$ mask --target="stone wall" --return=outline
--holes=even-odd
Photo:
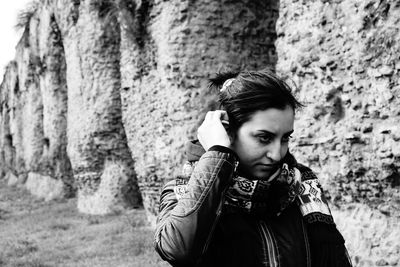
[[[376,209],[372,209],[367,205],[359,203],[354,203],[343,206],[331,206],[333,215],[338,228],[341,232],[346,240],[346,244],[354,266],[363,266],[367,267],[374,266],[400,266],[400,235],[399,218],[396,216],[388,216]]]
[[[42,140],[43,149],[41,157],[42,159],[41,173],[45,175],[44,183],[51,183],[53,178],[58,181],[62,181],[65,188],[65,194],[72,196],[75,190],[71,163],[67,154],[67,117],[68,107],[67,103],[68,99],[68,93],[66,79],[66,67],[64,49],[61,33],[59,27],[51,10],[43,6],[40,11],[40,25],[37,35],[39,51],[37,71],[39,75],[39,85],[43,103],[43,142]],[[38,178],[34,177],[32,183],[39,183]]]
[[[54,184],[52,179],[63,182],[52,191],[59,192],[62,186],[72,196],[77,189],[79,210],[90,213],[107,213],[125,206],[137,206],[140,202],[134,166],[138,174],[145,206],[150,217],[156,215],[159,193],[162,183],[179,175],[184,158],[183,146],[186,141],[196,137],[196,127],[207,109],[212,108],[214,96],[207,88],[207,79],[218,71],[229,69],[256,69],[276,65],[275,43],[275,24],[278,14],[277,2],[266,3],[262,1],[243,3],[228,1],[131,1],[127,0],[113,1],[104,0],[96,1],[59,0],[55,1],[40,1],[30,16],[16,55],[16,79],[10,71],[2,85],[2,91],[10,93],[1,101],[4,105],[3,156],[15,154],[4,172],[23,177],[22,182],[28,179],[27,187],[34,193],[49,200],[48,185]],[[20,82],[11,86],[13,78]],[[13,142],[9,149],[6,144]]]
[[[12,121],[11,116],[15,113],[15,109],[13,109],[13,95],[10,91],[18,90],[18,86],[17,65],[14,60],[7,65],[1,87],[0,96],[1,101],[0,108],[1,112],[0,113],[0,133],[1,131],[0,140],[0,165],[1,177],[13,175],[15,178],[15,173],[11,173],[18,168],[16,168],[16,159],[15,137],[12,136],[11,133],[10,121]]]
[[[339,1],[332,3],[321,1],[301,2],[286,4],[282,0],[278,32],[279,38],[277,43],[279,59],[277,68],[288,75],[296,83],[299,97],[307,105],[296,125],[298,130],[295,151],[299,157],[321,172],[326,179],[325,183],[331,187],[332,197],[347,202],[364,201],[374,205],[385,201],[388,197],[399,200],[398,194],[400,163],[400,152],[398,142],[400,138],[400,79],[400,46],[396,41],[400,36],[397,26],[400,22],[399,8],[394,1]]]
[[[141,202],[136,180],[131,154],[127,145],[125,130],[122,123],[121,102],[120,98],[119,45],[120,34],[116,14],[112,12],[114,6],[111,1],[82,1],[58,1],[42,1],[29,11],[24,34],[17,48],[16,60],[9,67],[1,87],[2,120],[1,137],[1,155],[5,160],[1,167],[3,175],[23,183],[34,194],[47,200],[78,194],[78,210],[88,213],[103,214],[139,206]]]
[[[400,211],[400,107],[400,47],[399,43],[400,7],[398,1],[345,1],[281,1],[277,29],[278,39],[276,44],[278,56],[277,70],[287,75],[290,83],[296,84],[296,91],[301,101],[307,105],[298,115],[293,151],[299,161],[305,163],[317,172],[329,194],[332,204],[341,208],[337,219],[345,224],[342,229],[349,244],[350,253],[358,266],[393,265],[399,264],[398,259],[400,243],[399,221]],[[363,203],[353,212],[352,203]]]
[[[227,68],[240,68],[255,69],[274,65],[276,61],[274,42],[276,38],[275,29],[275,22],[277,18],[277,5],[272,1],[253,1],[246,3],[234,1],[177,1],[142,1],[138,4],[129,0],[126,5],[121,7],[121,62],[122,102],[123,120],[139,179],[142,184],[142,193],[145,200],[144,204],[150,215],[157,213],[157,206],[151,203],[158,203],[160,186],[147,186],[156,183],[157,178],[162,183],[179,175],[184,158],[184,143],[196,137],[196,125],[208,106],[213,94],[207,90],[207,79],[218,71]]]
[[[120,41],[120,33],[114,5],[112,1],[64,1],[60,8],[69,7],[65,10],[56,8],[57,18],[63,36],[67,67],[68,103],[68,152],[72,165],[78,190],[78,209],[84,212],[100,214],[135,206],[140,204],[140,197],[138,192],[132,157],[127,145],[125,130],[122,124],[122,119],[120,93],[120,75],[119,68],[120,53],[119,49]]]
[[[56,198],[74,196],[72,171],[66,152],[66,101],[65,64],[60,33],[48,13],[42,8],[37,7],[27,23],[22,37],[16,48],[17,53],[14,61],[10,63],[1,85],[2,127],[1,136],[3,141],[1,148],[5,158],[5,166],[1,168],[5,176],[9,178],[9,184],[25,184],[28,190],[33,194],[48,200]]]
[[[207,87],[207,79],[218,71],[229,69],[260,69],[268,66],[285,75],[306,107],[299,113],[291,150],[301,162],[310,166],[319,176],[330,198],[336,220],[348,243],[350,253],[357,266],[398,265],[399,243],[400,163],[400,108],[400,48],[399,43],[400,5],[395,0],[291,1],[223,1],[99,0],[57,0],[40,2],[28,21],[14,61],[8,65],[0,91],[0,174],[12,184],[24,184],[33,193],[46,199],[77,195],[79,211],[89,213],[104,214],[140,205],[141,197],[151,223],[157,213],[160,188],[164,182],[179,175],[184,158],[183,147],[186,141],[196,137],[196,128],[207,110],[215,107],[214,96]]]

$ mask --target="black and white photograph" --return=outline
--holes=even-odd
[[[50,0],[15,0],[0,2],[0,207],[0,267],[340,267],[400,266],[400,0]]]

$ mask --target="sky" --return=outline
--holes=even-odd
[[[15,56],[15,48],[22,34],[22,30],[16,31],[15,26],[17,22],[17,16],[18,12],[24,8],[32,0],[14,0],[10,1],[1,1],[0,4],[0,68],[0,84],[3,79],[5,68],[9,61],[13,60]]]

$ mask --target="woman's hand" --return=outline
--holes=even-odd
[[[229,122],[228,117],[226,111],[220,110],[215,111],[210,111],[207,113],[203,122],[198,129],[197,136],[201,144],[206,151],[211,147],[215,145],[225,146],[230,148],[231,142],[230,138],[222,122],[223,121]]]

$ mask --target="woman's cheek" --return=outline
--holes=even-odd
[[[286,155],[288,151],[288,143],[286,143],[286,144],[282,146],[281,155],[282,159],[285,155],[286,157]]]

